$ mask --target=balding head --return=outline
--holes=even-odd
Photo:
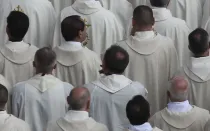
[[[69,106],[71,110],[83,111],[87,111],[89,110],[90,102],[90,94],[87,88],[81,87],[76,87],[78,88],[74,88],[70,93],[70,94],[67,99]]]
[[[188,87],[188,82],[184,77],[180,76],[176,77],[175,77],[170,81],[170,85],[168,91],[168,95],[171,101],[174,102],[179,102],[186,101],[188,97],[188,91],[189,85]]]
[[[6,104],[8,100],[8,91],[6,87],[0,84],[0,110],[4,110]]]

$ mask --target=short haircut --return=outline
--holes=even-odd
[[[108,68],[111,73],[118,74],[122,74],[125,70],[129,62],[129,55],[126,50],[125,51],[122,47],[114,45],[115,46],[112,46],[108,49],[107,50],[105,53],[104,58],[104,63],[105,61],[106,68]]]
[[[141,125],[147,122],[150,117],[150,106],[148,102],[143,96],[139,95],[138,95],[133,98],[133,99],[129,101],[127,105],[126,110],[127,117],[132,125]]]
[[[85,87],[82,88],[86,90],[80,95],[79,96],[74,94],[74,88],[70,93],[70,94],[68,98],[68,103],[70,107],[71,110],[77,110],[77,111],[82,109],[87,103],[90,97],[90,93],[87,88],[83,88]]]
[[[0,85],[0,108],[4,108],[8,100],[8,91],[6,87],[1,84]]]
[[[134,9],[133,16],[133,20],[135,20],[136,24],[140,26],[153,26],[155,21],[153,16],[153,12],[151,8],[147,6],[143,5],[142,5],[140,6],[139,6]]]
[[[35,60],[37,65],[36,65],[43,74],[44,76],[44,74],[49,72],[53,70],[56,63],[56,55],[54,51],[49,47],[45,47],[40,49],[36,52],[35,56]]]
[[[15,39],[23,39],[28,30],[29,26],[29,19],[27,15],[21,12],[17,11],[12,11],[7,18],[7,27],[9,30],[9,32],[12,38],[13,37]]]
[[[84,22],[81,18],[80,16],[74,15],[72,16],[67,17],[62,21],[61,26],[61,32],[63,36],[66,41],[72,41],[77,37],[79,36],[79,31],[84,31],[85,27],[85,23]]]
[[[170,0],[150,0],[151,5],[155,7],[166,7],[168,5],[169,1]]]
[[[201,28],[198,28],[196,29],[192,32],[190,33],[188,38],[189,40],[189,45],[190,49],[195,55],[199,55],[204,53],[205,52],[209,49],[209,34],[205,30]]]

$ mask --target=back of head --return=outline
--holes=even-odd
[[[150,0],[151,5],[154,7],[167,7],[169,3],[170,0]]]
[[[103,64],[108,71],[109,69],[109,72],[107,73],[114,74],[122,74],[125,70],[129,62],[129,55],[126,50],[125,51],[122,47],[118,46],[114,45],[116,46],[111,46],[110,48],[106,50],[104,57]]]
[[[196,29],[192,32],[190,33],[188,38],[189,40],[189,48],[194,55],[201,55],[207,51],[209,50],[209,36],[207,32],[206,30],[205,32],[205,30],[201,28],[198,28]]]
[[[74,41],[79,35],[80,31],[84,31],[85,29],[85,24],[83,20],[82,20],[80,16],[74,15],[72,16],[67,17],[62,21],[61,26],[61,32],[63,36],[66,41]]]
[[[0,110],[3,110],[4,109],[6,104],[8,100],[8,91],[6,87],[0,84]]]
[[[35,66],[37,74],[40,73],[42,73],[44,75],[49,73],[50,75],[55,67],[56,63],[56,55],[54,51],[50,48],[49,47],[45,47],[40,49],[36,52],[35,57],[34,66]]]
[[[22,40],[27,32],[29,27],[29,19],[27,15],[21,12],[17,11],[12,11],[7,18],[7,32],[9,36],[10,37],[15,40]]]
[[[149,28],[147,27],[151,27],[153,26],[155,21],[153,16],[153,12],[151,8],[147,6],[143,5],[141,5],[139,6],[134,9],[133,16],[133,26],[137,26],[143,28],[141,27]]]
[[[133,99],[128,102],[126,109],[126,113],[129,120],[132,125],[141,125],[147,122],[150,117],[150,106],[148,102],[143,96],[139,95],[138,95],[133,98]]]
[[[76,87],[78,88],[74,88],[70,93],[70,94],[67,99],[69,106],[71,110],[82,111],[87,111],[89,110],[90,98],[90,94],[87,88],[81,87]]]
[[[170,85],[168,91],[170,100],[173,102],[182,102],[187,100],[188,98],[188,89],[189,89],[188,85],[189,85],[187,80],[182,76],[177,76],[171,79],[173,80],[170,81]]]

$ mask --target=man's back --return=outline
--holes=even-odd
[[[94,118],[96,121],[104,124],[108,127],[110,131],[123,131],[125,127],[129,124],[129,122],[126,116],[126,112],[125,111],[127,102],[134,96],[137,95],[141,95],[145,97],[147,96],[147,92],[143,86],[139,83],[137,82],[133,82],[127,78],[123,76],[113,75],[109,75],[111,76],[104,76],[99,79],[99,80],[92,82],[89,84],[85,85],[89,90],[91,94],[91,99],[90,116]]]
[[[50,46],[52,42],[54,29],[55,27],[55,12],[53,7],[51,3],[47,0],[14,0],[16,1],[10,0],[4,0],[0,2],[0,13],[1,11],[0,18],[1,16],[0,23],[0,31],[1,29],[0,36],[1,42],[2,44],[6,42],[7,41],[6,30],[6,22],[5,18],[9,15],[10,12],[14,10],[23,12],[29,17],[30,21],[30,25],[28,33],[26,35],[24,40],[28,43],[35,45],[40,48],[46,46]]]
[[[114,43],[118,41],[123,39],[123,35],[125,34],[121,25],[118,21],[114,14],[107,10],[102,7],[98,1],[84,1],[78,0],[70,7],[65,8],[61,13],[61,17],[60,19],[61,21],[68,16],[75,15],[79,15],[85,22],[87,27],[87,31],[89,38],[89,40],[87,46],[90,49],[94,51],[98,54],[102,54],[109,47]],[[60,33],[59,27],[56,27],[56,36],[58,37]],[[53,42],[59,41],[58,39]]]
[[[13,113],[14,115],[26,121],[30,125],[33,130],[34,131],[44,131],[49,121],[54,121],[61,117],[65,115],[66,112],[68,107],[67,106],[66,98],[68,94],[72,88],[73,87],[69,84],[61,82],[60,80],[51,75],[46,75],[44,76],[38,75],[35,76],[27,81],[19,83],[15,86],[14,91],[12,96],[13,100],[12,103],[13,109],[12,107]]]
[[[75,87],[86,84],[99,78],[99,73],[101,62],[101,61],[98,55],[93,52],[85,47],[80,50],[76,51],[68,51],[63,49],[59,47],[57,47],[56,46],[55,51],[57,55],[57,61],[56,76],[63,81],[71,83]]]
[[[149,93],[148,98],[149,103],[150,101],[151,107],[151,112],[152,114],[159,110],[164,108],[166,106],[167,100],[166,92],[167,88],[167,83],[168,81],[177,70],[178,68],[178,60],[176,51],[173,44],[172,40],[166,37],[156,34],[154,35],[156,36],[148,39],[141,39],[140,34],[141,36],[141,32],[138,37],[138,31],[137,36],[130,36],[128,40],[119,43],[119,46],[123,47],[129,53],[130,57],[130,62],[125,72],[125,75],[129,78],[135,81],[137,81],[143,84],[147,89]]]

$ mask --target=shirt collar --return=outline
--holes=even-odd
[[[188,100],[187,100],[183,102],[172,102],[168,103],[168,110],[172,112],[187,112],[191,110],[192,108],[192,106],[190,105]]]
[[[27,50],[30,45],[25,43],[26,42],[21,41],[17,42],[8,41],[6,45],[7,48],[14,52],[19,52]],[[21,43],[21,47],[20,45]]]
[[[81,43],[79,42],[73,41],[69,41],[67,42],[63,42],[65,43],[61,44],[61,48],[65,50],[73,51],[77,51],[82,49],[83,47]]]
[[[70,110],[70,112],[69,110],[64,118],[65,120],[69,122],[74,121],[81,121],[85,120],[89,118],[89,113],[85,111],[80,111]]]
[[[161,21],[167,20],[168,19],[172,17],[172,15],[170,11],[171,10],[169,10],[165,8],[156,8],[152,7],[154,8],[151,10],[153,10],[153,14],[156,22]]]
[[[138,39],[142,39],[140,40],[144,39],[148,39],[156,37],[155,36],[155,32],[153,31],[144,31],[140,32],[136,32],[134,37]]]
[[[136,126],[132,125],[128,128],[132,131],[152,131],[153,129],[151,125],[147,122],[148,123],[145,123],[141,125],[134,125]]]

